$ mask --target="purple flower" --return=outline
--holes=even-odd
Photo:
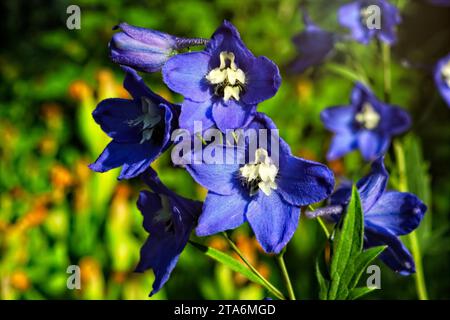
[[[180,54],[173,57],[165,64],[162,70],[164,81],[172,90],[184,96],[180,118],[180,127],[193,131],[193,121],[201,121],[204,129],[210,128],[215,124],[221,130],[243,128],[250,123],[256,112],[257,104],[275,95],[281,83],[281,78],[277,66],[271,61],[265,57],[255,57],[244,45],[236,28],[229,21],[224,21],[222,25],[216,30],[204,51]]]
[[[141,249],[140,260],[136,268],[136,272],[143,272],[148,269],[153,269],[155,278],[150,296],[158,292],[161,288],[168,280],[178,261],[179,256],[185,247],[199,215],[202,207],[202,203],[184,198],[169,190],[159,179],[156,173],[151,167],[141,176],[153,191],[141,191],[137,203],[138,208],[144,217],[143,224],[146,231],[150,234],[145,243]]]
[[[124,86],[134,99],[129,100],[113,98],[101,101],[93,112],[93,117],[103,130],[107,134],[113,139],[107,146],[95,162],[88,167],[97,172],[104,172],[122,166],[119,179],[130,179],[140,174],[163,152],[170,146],[170,134],[177,126],[177,120],[179,106],[173,105],[151,91],[135,71],[129,68],[124,68],[126,72]]]
[[[449,107],[450,105],[450,53],[447,56],[438,61],[434,73],[434,77],[436,85],[440,93]]]
[[[236,228],[245,222],[249,223],[263,249],[270,253],[279,253],[292,237],[297,227],[300,214],[300,206],[305,206],[325,199],[332,191],[334,184],[333,173],[324,165],[293,156],[288,145],[276,135],[274,141],[279,141],[279,149],[272,144],[265,143],[261,140],[257,141],[247,140],[245,146],[229,146],[217,145],[216,154],[220,151],[228,159],[235,159],[221,164],[211,164],[205,163],[188,165],[187,170],[197,182],[206,188],[208,192],[196,231],[197,235],[202,236],[210,235],[223,231]],[[266,129],[270,131],[277,129],[272,121],[265,115],[258,112],[248,129]],[[251,152],[249,147],[253,142],[255,147]]]
[[[299,53],[289,65],[288,68],[289,72],[294,73],[302,73],[310,67],[322,63],[334,48],[336,40],[336,36],[334,33],[326,31],[320,28],[311,21],[308,15],[305,12],[303,16],[305,30],[299,34],[293,37],[293,41]]]
[[[125,23],[121,23],[113,29],[119,28],[123,31],[115,34],[109,44],[110,56],[113,62],[134,68],[134,69],[146,72],[155,72],[160,70],[166,61],[180,50],[187,47],[207,44],[207,40],[203,39],[193,39],[181,38],[157,31],[129,25]]]
[[[375,246],[385,245],[387,247],[380,257],[385,264],[395,271],[403,275],[408,275],[415,272],[414,259],[398,237],[410,233],[418,227],[427,209],[426,205],[413,194],[394,191],[386,191],[388,175],[383,162],[383,156],[372,163],[371,172],[366,176],[357,182],[357,186],[361,199],[364,215],[364,245],[365,249]],[[329,200],[329,206],[305,214],[310,217],[323,216],[337,223],[351,197],[351,183],[343,183],[333,194]]]
[[[356,83],[351,95],[351,104],[347,106],[338,106],[327,108],[321,112],[321,119],[327,129],[335,133],[329,150],[327,155],[327,159],[332,160],[339,158],[352,150],[359,149],[365,160],[373,160],[385,153],[389,146],[390,142],[392,136],[400,134],[404,132],[410,127],[411,121],[409,114],[399,107],[386,104],[378,100],[372,92],[366,87],[360,83]]]
[[[387,1],[385,0],[358,0],[341,6],[338,13],[338,19],[340,24],[346,28],[350,29],[352,36],[355,40],[364,44],[368,44],[372,38],[376,36],[382,41],[389,44],[392,44],[396,42],[396,35],[395,28],[401,21],[398,9]]]

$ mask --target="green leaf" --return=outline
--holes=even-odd
[[[349,288],[355,288],[358,283],[360,278],[371,262],[375,259],[384,251],[387,246],[376,246],[378,247],[373,247],[363,251],[358,256],[355,261],[354,272],[349,283]]]
[[[240,273],[251,281],[256,283],[266,288],[270,291],[270,287],[269,289],[262,280],[253,273],[243,264],[237,260],[226,254],[220,251],[210,247],[208,247],[192,241],[190,241],[190,245],[191,244],[202,252],[207,256],[225,265],[234,271]]]
[[[348,299],[351,300],[355,300],[377,289],[378,288],[372,287],[359,287],[351,290]]]
[[[323,264],[321,263],[322,259],[317,259],[316,262],[315,267],[316,275],[319,285],[319,299],[322,300],[326,300],[327,298],[329,287],[329,280],[324,276],[324,272],[322,271],[324,268]]]
[[[331,63],[327,63],[325,66],[326,69],[348,80],[352,82],[360,82],[367,85],[367,81],[364,77],[364,76],[356,74],[353,70],[345,66],[339,64]]]
[[[411,134],[404,138],[403,148],[405,161],[405,171],[408,191],[418,196],[428,207],[428,211],[425,215],[423,220],[417,230],[422,242],[431,237],[432,214],[430,214],[431,202],[431,180],[429,174],[429,164],[424,160],[422,147],[417,137]]]
[[[335,239],[333,242],[333,256],[330,269],[331,281],[328,299],[345,298],[347,289],[346,287],[347,283],[346,279],[341,276],[355,268],[352,263],[352,262],[362,250],[363,240],[364,225],[362,208],[360,198],[356,187],[353,185],[351,201],[348,206],[347,211],[343,218],[342,228],[335,233]]]
[[[367,267],[385,248],[384,246],[374,247],[364,251],[363,250],[364,216],[360,199],[359,194],[355,186],[352,187],[352,198],[347,208],[347,212],[343,215],[335,230],[334,239],[332,246],[332,257],[329,275],[323,270],[327,270],[321,264],[321,260],[316,260],[316,274],[320,288],[319,298],[324,300],[347,299],[355,299],[371,291],[366,288],[355,288]]]

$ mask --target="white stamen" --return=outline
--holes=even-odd
[[[222,70],[218,68],[211,70],[209,74],[206,77],[208,81],[212,84],[219,84],[223,82],[227,79],[227,74],[226,70]]]
[[[245,76],[244,72],[240,69],[235,70],[231,69],[227,69],[226,72],[229,84],[233,86],[235,85],[238,80],[241,84],[245,83]]]
[[[361,111],[360,112],[356,114],[355,119],[358,123],[362,125],[365,129],[371,130],[376,128],[378,125],[380,120],[380,116],[369,102],[365,102],[362,107]]]
[[[441,72],[441,74],[448,87],[450,87],[450,60],[442,67]]]
[[[247,184],[249,185],[256,182],[258,187],[264,194],[268,196],[271,194],[272,190],[276,190],[277,186],[275,182],[276,177],[278,173],[278,167],[272,163],[272,159],[268,155],[267,150],[260,148],[255,151],[255,162],[247,164],[240,168],[241,176],[245,179]],[[254,194],[254,190],[251,190],[251,194]]]
[[[240,93],[242,89],[242,85],[244,85],[246,80],[245,73],[240,69],[239,69],[235,63],[235,57],[234,53],[224,51],[220,53],[220,66],[217,68],[211,70],[206,76],[206,78],[211,84],[216,85],[216,92],[218,87],[223,90],[223,95],[224,101],[228,101],[230,98],[234,98],[235,100],[239,101],[240,97]]]
[[[223,98],[225,102],[229,100],[232,97],[238,101],[239,101],[239,94],[240,90],[239,87],[226,86],[224,90],[224,96]]]
[[[371,7],[365,7],[360,10],[360,15],[364,22],[365,21],[373,14],[373,11],[369,8]]]

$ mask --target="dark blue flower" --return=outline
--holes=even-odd
[[[134,69],[146,72],[155,72],[160,70],[166,61],[180,50],[187,47],[207,44],[207,40],[203,39],[193,39],[181,38],[157,31],[129,25],[125,23],[120,23],[115,29],[119,28],[123,31],[115,34],[109,44],[110,56],[113,62],[134,68]]]
[[[151,91],[135,71],[127,67],[124,86],[134,99],[129,100],[113,98],[101,101],[93,112],[93,117],[103,130],[107,134],[113,139],[107,146],[95,162],[88,167],[97,172],[104,172],[122,166],[119,179],[128,179],[136,176],[143,172],[156,158],[170,146],[170,134],[177,126],[177,119],[179,106],[173,105]]]
[[[215,124],[221,130],[243,128],[250,123],[256,112],[257,104],[275,95],[281,83],[281,78],[277,66],[271,61],[265,57],[255,57],[244,45],[236,28],[229,21],[224,21],[222,25],[216,30],[204,51],[180,54],[173,57],[163,66],[163,81],[174,91],[184,96],[180,118],[180,127],[193,131],[193,121],[201,121],[204,129],[210,128]]]
[[[179,256],[187,244],[190,234],[194,227],[202,207],[202,203],[197,201],[190,200],[180,196],[168,189],[159,179],[154,170],[151,168],[142,175],[143,179],[153,191],[141,191],[137,203],[137,205],[144,218],[143,223],[144,228],[150,235],[141,249],[140,260],[136,268],[136,272],[143,272],[148,269],[152,269],[154,273],[155,278],[150,296],[159,291],[168,280],[172,272],[178,261]]]
[[[310,67],[322,63],[334,48],[335,43],[337,39],[336,35],[334,33],[326,31],[320,28],[312,22],[306,12],[303,15],[305,30],[293,37],[293,41],[299,53],[289,65],[288,68],[289,72],[294,73],[302,73]]]
[[[410,233],[418,227],[427,209],[426,205],[413,194],[394,191],[386,191],[388,175],[383,162],[383,156],[372,163],[371,172],[366,176],[357,182],[357,186],[361,199],[364,215],[365,230],[364,235],[364,248],[383,245],[388,246],[380,256],[383,262],[395,271],[403,275],[408,275],[415,272],[414,259],[398,237]],[[329,200],[329,206],[317,210],[313,212],[307,212],[307,216],[314,216],[323,215],[336,223],[350,200],[351,194],[351,183],[343,183],[333,194]]]
[[[447,104],[450,108],[450,54],[440,60],[437,64],[434,73],[434,77],[436,85],[440,93]]]
[[[217,145],[216,155],[220,150],[225,158],[234,160],[217,164],[205,163],[188,165],[187,169],[194,179],[208,190],[208,192],[196,232],[200,236],[211,235],[222,231],[236,228],[245,222],[249,223],[262,247],[266,252],[279,253],[292,237],[297,227],[300,214],[300,206],[305,206],[325,199],[332,191],[334,184],[333,173],[324,165],[293,156],[288,145],[281,139],[275,135],[274,141],[279,141],[279,149],[273,144],[260,141],[247,140],[246,144],[232,147],[228,146]],[[258,113],[247,129],[266,129],[270,131],[276,129],[272,121],[264,114]],[[248,150],[254,142],[253,154]]]
[[[340,7],[338,14],[339,23],[350,30],[352,36],[355,40],[364,44],[368,44],[372,38],[376,36],[382,41],[389,44],[392,44],[396,42],[396,35],[395,28],[401,21],[399,11],[396,7],[385,0],[358,0],[344,5]],[[373,15],[378,13],[370,6],[376,6],[379,8],[380,16],[379,25],[373,25],[372,22],[376,22],[376,20],[372,20]]]
[[[373,160],[385,153],[389,146],[391,137],[404,132],[410,127],[411,121],[409,114],[399,107],[386,104],[378,100],[368,88],[358,82],[354,88],[351,95],[351,105],[330,107],[321,112],[321,119],[327,129],[335,133],[329,150],[327,156],[328,160],[334,160],[355,149],[359,149],[365,160]]]

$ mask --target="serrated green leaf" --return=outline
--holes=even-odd
[[[372,287],[359,287],[351,290],[348,297],[349,300],[355,300],[377,289],[378,288]]]
[[[345,299],[347,295],[347,285],[342,277],[347,272],[352,272],[354,267],[351,261],[362,251],[364,226],[362,207],[357,187],[353,186],[351,200],[347,208],[347,211],[343,218],[342,228],[337,230],[335,236],[333,243],[333,255],[330,269],[331,279],[330,289],[328,295],[328,299]]]

